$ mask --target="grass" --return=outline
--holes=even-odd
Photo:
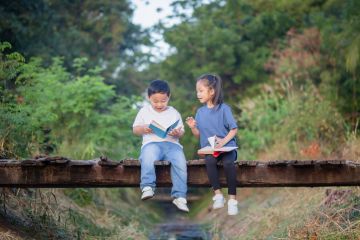
[[[150,225],[160,220],[160,218],[155,211],[147,209],[144,205],[140,204],[138,193],[132,189],[87,189],[91,200],[86,200],[85,206],[82,201],[75,201],[65,195],[63,189],[36,189],[3,189],[3,197],[0,201],[0,205],[5,206],[0,210],[2,217],[16,226],[30,237],[37,239],[146,239],[148,229]],[[74,198],[75,195],[71,194],[67,191],[68,195]],[[125,194],[130,199],[123,198]]]
[[[212,224],[212,234],[220,239],[292,239],[304,239],[315,240],[342,239],[359,240],[360,232],[360,187],[335,187],[331,188],[246,188],[238,189],[239,215],[232,217],[226,216],[226,208],[215,211],[209,211],[207,205],[211,201],[211,197],[199,204],[197,219]],[[297,159],[317,159],[344,159],[360,162],[360,140],[355,133],[351,133],[344,144],[339,145],[339,150],[323,155],[327,152],[321,150],[327,146],[312,144],[303,146],[298,153],[294,152],[283,142],[276,143],[266,150],[258,154],[258,159],[264,160]],[[328,192],[338,193],[331,198]]]

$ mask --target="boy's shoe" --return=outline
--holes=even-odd
[[[146,200],[152,198],[154,196],[154,192],[152,188],[149,186],[147,186],[142,189],[142,193],[141,200]]]
[[[176,205],[177,208],[182,211],[189,212],[189,209],[187,205],[187,200],[185,198],[179,197],[180,198],[176,198],[173,200],[173,204]]]
[[[213,209],[218,209],[224,207],[225,201],[225,199],[222,194],[217,194],[212,198],[213,200]]]
[[[237,215],[238,213],[238,201],[234,199],[229,199],[228,202],[228,215]]]

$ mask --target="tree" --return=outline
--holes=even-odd
[[[24,0],[6,0],[0,2],[0,14],[2,18],[0,25],[0,40],[10,42],[16,51],[22,52],[27,60],[32,56],[41,57],[45,65],[49,65],[54,56],[64,57],[65,66],[71,70],[73,58],[87,57],[89,67],[99,66],[103,69],[102,74],[108,83],[118,85],[117,92],[127,92],[122,86],[126,81],[126,76],[114,75],[116,69],[126,70],[128,66],[136,66],[143,57],[139,48],[140,44],[149,44],[146,31],[142,31],[138,25],[133,24],[131,20],[133,9],[127,0],[112,1],[108,0],[104,1],[80,0],[73,1],[47,0],[28,1]]]

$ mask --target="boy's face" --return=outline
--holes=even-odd
[[[158,112],[162,112],[162,111],[166,110],[168,104],[169,98],[166,93],[156,93],[149,96],[149,100],[154,110]]]

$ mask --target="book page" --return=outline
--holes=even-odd
[[[167,133],[176,128],[177,124],[178,126],[179,118],[178,120],[168,127],[166,131]]]
[[[165,132],[166,130],[163,126],[156,122],[157,121],[152,120],[151,124]]]
[[[215,148],[216,140],[216,135],[213,136],[208,138],[208,141],[212,149],[213,148],[214,149]]]

